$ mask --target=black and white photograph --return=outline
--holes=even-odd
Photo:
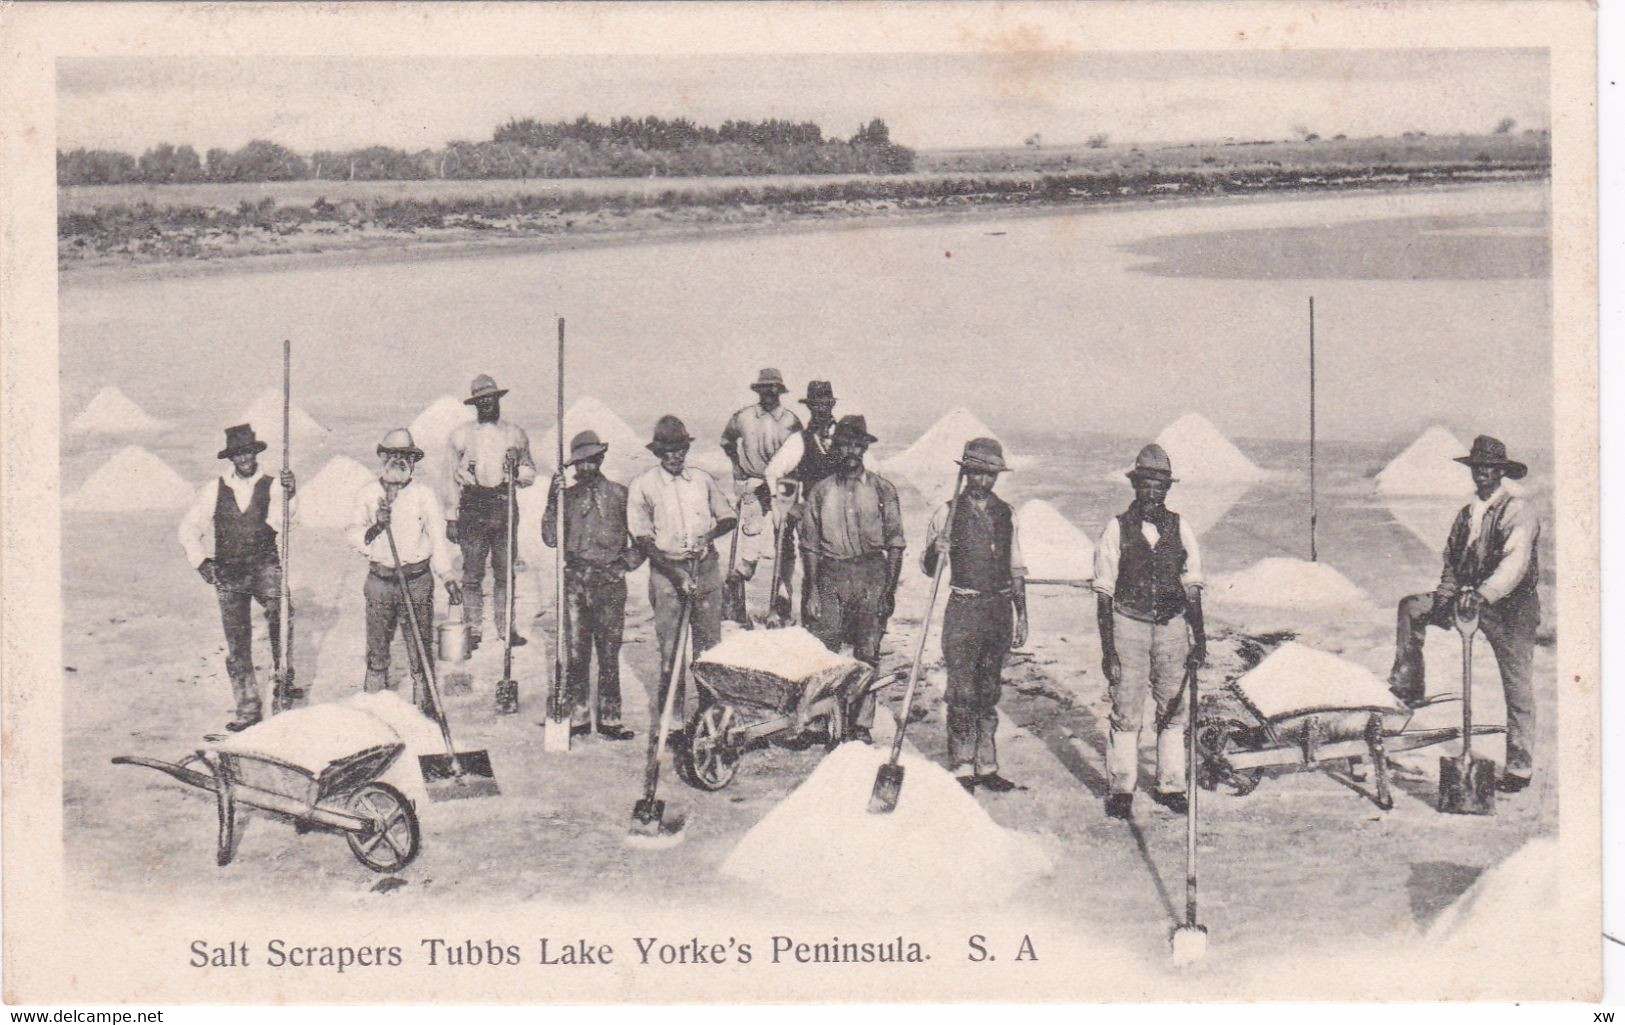
[[[393,6],[69,5],[2,11],[39,59],[10,77],[40,102],[5,116],[33,200],[6,199],[6,993],[22,1003],[538,1003],[1596,999],[1601,994],[1593,13],[1582,4],[1493,4],[1482,22],[1438,5],[859,5]]]

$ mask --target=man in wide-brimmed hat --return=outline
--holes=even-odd
[[[1155,704],[1157,762],[1155,800],[1179,815],[1188,813],[1184,732],[1189,710],[1184,682],[1186,670],[1198,668],[1207,656],[1201,598],[1202,570],[1196,535],[1164,502],[1174,479],[1169,457],[1160,445],[1143,447],[1128,475],[1136,496],[1125,512],[1108,521],[1096,549],[1093,586],[1097,594],[1097,620],[1111,705],[1107,753],[1109,788],[1105,811],[1112,818],[1130,819],[1138,777],[1140,733],[1148,698]]]
[[[1025,643],[1028,631],[1025,592],[1026,571],[1012,508],[992,492],[999,473],[1008,472],[1000,443],[991,437],[968,440],[958,463],[963,484],[960,495],[937,509],[929,524],[921,568],[928,575],[935,574],[939,559],[947,557],[950,594],[943,621],[942,646],[947,674],[946,702],[949,758],[962,785],[973,791],[977,788],[1006,793],[1017,786],[999,773],[995,736],[1003,667],[1007,652]]]
[[[736,516],[732,503],[718,482],[702,469],[685,464],[692,439],[681,419],[667,414],[659,419],[648,447],[660,462],[634,479],[628,487],[627,518],[629,532],[650,561],[649,596],[653,611],[662,668],[661,701],[664,697],[665,675],[678,642],[677,628],[684,600],[691,604],[692,653],[697,656],[720,641],[722,573],[713,541],[734,529]],[[674,709],[680,713],[685,698],[680,692],[675,699]]]
[[[575,468],[575,484],[565,488],[563,467],[554,475],[542,527],[542,538],[547,547],[557,547],[559,505],[561,492],[565,511],[565,631],[568,656],[568,690],[573,709],[572,731],[585,734],[590,728],[588,670],[596,652],[598,677],[598,733],[611,740],[632,739],[634,732],[621,725],[621,695],[619,665],[627,596],[626,573],[642,563],[642,550],[632,543],[627,522],[628,487],[605,478],[601,469],[608,447],[589,429],[573,437],[566,465]]]
[[[772,492],[766,480],[767,466],[787,440],[801,431],[801,422],[794,412],[781,405],[781,396],[788,392],[779,370],[764,367],[751,387],[758,397],[757,403],[738,410],[729,420],[721,436],[721,446],[732,462],[734,492],[738,502],[738,528],[741,534],[737,564],[729,567],[729,572],[744,580],[752,577],[757,563],[764,556],[772,557],[774,547],[771,526]]]
[[[250,424],[227,427],[224,447],[216,457],[231,462],[231,470],[210,481],[200,491],[178,528],[178,538],[191,564],[216,591],[227,648],[226,665],[235,700],[235,716],[225,728],[236,733],[261,720],[262,704],[253,661],[251,603],[259,602],[267,625],[274,673],[282,673],[282,640],[280,602],[282,580],[278,546],[283,504],[293,498],[297,481],[290,470],[275,478],[259,471],[258,456],[268,445],[257,438]],[[282,692],[288,701],[304,696],[290,681]]]
[[[450,494],[456,496],[456,507],[449,511],[448,537],[460,545],[463,559],[462,587],[467,601],[466,613],[475,645],[482,636],[483,587],[487,561],[493,576],[492,619],[498,638],[509,629],[514,647],[527,643],[514,624],[507,624],[510,536],[517,536],[518,505],[509,502],[509,488],[531,486],[536,472],[525,430],[501,417],[500,400],[507,392],[485,373],[473,379],[466,404],[476,407],[476,420],[456,426],[449,438]]]
[[[864,453],[877,439],[868,432],[864,416],[844,416],[833,432],[833,445],[840,467],[811,488],[806,497],[800,531],[807,576],[814,582],[807,609],[807,627],[833,652],[850,643],[853,657],[878,668],[883,624],[892,612],[906,545],[896,489],[888,480],[864,468]],[[855,737],[866,741],[874,719],[875,695],[871,690],[855,697],[850,720]]]
[[[1476,495],[1459,511],[1447,539],[1440,582],[1433,592],[1408,596],[1399,603],[1395,659],[1389,685],[1401,700],[1413,706],[1426,702],[1423,650],[1426,627],[1454,628],[1456,611],[1478,615],[1481,628],[1494,653],[1501,673],[1507,712],[1506,773],[1497,785],[1505,793],[1521,792],[1532,780],[1535,708],[1532,678],[1533,649],[1541,610],[1537,591],[1539,519],[1528,502],[1508,488],[1505,481],[1523,479],[1527,465],[1508,458],[1504,443],[1483,434],[1475,439],[1469,454],[1455,460],[1469,467]]]
[[[359,488],[346,537],[370,563],[363,590],[366,612],[366,672],[363,689],[370,692],[395,687],[389,677],[392,641],[398,629],[405,635],[409,666],[414,680],[414,703],[426,712],[433,713],[424,668],[407,616],[414,616],[418,635],[426,648],[433,643],[434,579],[444,582],[453,601],[462,601],[441,502],[429,485],[413,480],[414,469],[424,453],[414,443],[409,430],[398,428],[387,432],[376,447],[380,476]],[[404,580],[411,605],[402,599],[400,581]]]
[[[839,461],[834,452],[834,408],[837,401],[830,381],[814,380],[808,382],[805,396],[800,401],[809,408],[808,422],[802,430],[788,437],[769,462],[763,474],[780,516],[780,542],[777,555],[781,562],[777,573],[783,596],[773,595],[771,611],[781,621],[789,620],[791,587],[804,497],[816,484],[836,471]],[[806,603],[813,592],[811,573],[803,573],[801,590],[802,622],[812,628]]]

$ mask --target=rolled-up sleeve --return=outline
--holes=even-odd
[[[431,570],[437,578],[443,581],[452,579],[457,571],[456,558],[446,534],[446,522],[441,504],[431,490],[424,488],[418,501],[420,518],[429,537]]]
[[[353,503],[350,522],[346,530],[346,538],[355,550],[364,556],[371,558],[370,546],[366,538],[366,533],[376,521],[376,492],[370,483],[357,491]]]
[[[931,554],[935,549],[939,539],[944,533],[947,526],[950,507],[950,503],[945,503],[934,512],[928,524],[925,543],[921,551],[921,570],[928,575],[933,572],[933,566],[927,562]]]
[[[654,522],[652,504],[648,491],[649,487],[649,476],[643,475],[633,480],[628,489],[626,518],[629,533],[635,538],[649,538],[654,536]]]
[[[1011,529],[1010,568],[1012,578],[1025,579],[1027,572],[1021,548],[1019,534],[1019,526],[1016,520],[1012,516]]]
[[[899,497],[895,488],[889,481],[877,478],[876,485],[880,501],[883,543],[886,548],[900,551],[906,549],[907,545],[902,520]]]
[[[197,569],[210,555],[210,512],[217,499],[219,484],[218,478],[201,489],[179,525],[177,532],[177,537],[192,567]]]
[[[715,523],[727,519],[736,519],[738,514],[733,500],[723,489],[717,480],[708,473],[704,473],[710,511]]]
[[[1102,533],[1095,552],[1093,588],[1096,592],[1107,597],[1114,597],[1120,554],[1120,523],[1114,516],[1108,522]]]
[[[1199,546],[1196,534],[1189,526],[1185,518],[1180,517],[1180,538],[1186,554],[1185,568],[1181,576],[1181,584],[1188,589],[1201,589],[1205,583]]]

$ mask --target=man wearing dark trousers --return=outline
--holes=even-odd
[[[557,548],[560,493],[565,511],[565,635],[567,639],[569,696],[573,706],[572,732],[583,735],[591,729],[589,667],[595,652],[597,657],[598,689],[597,730],[610,740],[630,740],[635,734],[621,725],[622,708],[619,663],[627,597],[626,573],[642,563],[642,552],[632,544],[627,525],[627,487],[604,477],[600,470],[608,448],[590,429],[572,438],[567,465],[575,468],[575,484],[565,488],[562,468],[553,479],[542,527],[542,539],[548,547]]]
[[[791,581],[796,559],[804,497],[819,482],[835,472],[839,462],[833,450],[835,421],[832,414],[836,401],[830,381],[813,380],[808,383],[805,396],[800,401],[809,407],[809,422],[801,431],[787,438],[768,463],[764,476],[782,516],[779,551],[779,580],[784,595],[774,595],[772,613],[780,621],[790,620]],[[808,629],[813,629],[807,605],[813,590],[813,578],[811,572],[803,572],[801,592],[801,620]]]
[[[292,498],[296,487],[293,473],[285,472],[275,479],[259,472],[258,456],[268,445],[255,437],[251,424],[227,427],[225,446],[216,457],[231,461],[232,469],[203,487],[178,528],[178,539],[202,579],[216,590],[227,647],[226,663],[235,701],[235,716],[225,727],[235,733],[260,721],[263,711],[252,654],[252,603],[259,603],[266,621],[274,673],[281,674],[282,644],[280,601],[282,582],[278,545],[283,502]],[[285,696],[291,700],[304,696],[290,686]]]
[[[960,464],[964,485],[961,495],[940,507],[930,521],[921,569],[928,575],[935,574],[939,558],[947,557],[950,594],[944,617],[942,644],[947,673],[946,700],[949,756],[961,784],[968,790],[1011,791],[1017,785],[999,774],[995,737],[1003,667],[1007,652],[1025,643],[1028,629],[1024,584],[1026,574],[1012,508],[992,492],[999,473],[1008,471],[998,440],[979,437],[966,443]]]
[[[1433,592],[1408,596],[1398,606],[1396,653],[1389,684],[1396,696],[1413,707],[1426,701],[1423,649],[1426,627],[1453,629],[1457,611],[1478,615],[1480,626],[1495,655],[1502,679],[1507,713],[1507,750],[1505,775],[1497,784],[1502,792],[1517,793],[1532,781],[1535,708],[1532,678],[1533,649],[1541,612],[1537,590],[1539,521],[1529,503],[1509,490],[1504,481],[1524,478],[1527,465],[1507,458],[1505,445],[1494,437],[1478,436],[1468,456],[1456,458],[1470,468],[1476,496],[1458,513],[1446,542],[1440,583]]]

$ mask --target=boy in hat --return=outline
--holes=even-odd
[[[692,438],[681,420],[668,414],[659,419],[648,447],[660,463],[636,477],[628,487],[627,527],[641,550],[650,559],[649,597],[654,617],[661,662],[662,685],[660,697],[663,702],[666,675],[679,639],[676,632],[684,600],[691,604],[692,653],[697,656],[720,641],[722,573],[713,541],[734,529],[736,521],[731,501],[716,480],[703,470],[685,464]],[[674,709],[681,714],[684,695],[676,695]]]
[[[458,497],[448,525],[448,538],[460,545],[463,558],[462,588],[466,596],[466,611],[474,645],[481,639],[484,577],[488,560],[493,574],[493,623],[499,636],[509,629],[514,647],[528,643],[507,621],[509,536],[516,536],[518,512],[514,506],[514,523],[509,522],[509,486],[527,487],[534,483],[536,472],[525,430],[500,416],[500,399],[508,392],[483,373],[472,380],[470,397],[463,402],[476,408],[476,420],[458,425],[449,436],[449,460],[452,476],[450,493]]]
[[[452,601],[462,601],[441,503],[428,485],[414,481],[414,468],[423,455],[407,429],[394,429],[383,437],[376,450],[380,463],[380,476],[360,488],[346,538],[371,562],[363,590],[366,610],[366,692],[394,688],[389,679],[392,643],[398,627],[404,632],[414,687],[414,704],[432,715],[425,673],[410,624],[402,626],[402,617],[412,615],[425,648],[432,644],[434,611],[433,580],[443,581]],[[398,578],[404,579],[411,604],[403,602]]]
[[[978,786],[998,793],[1013,790],[1017,785],[999,774],[995,738],[1005,653],[1026,643],[1028,627],[1024,585],[1026,572],[1012,508],[992,492],[999,473],[1008,471],[999,441],[988,437],[967,441],[959,464],[964,487],[959,496],[938,508],[930,522],[921,565],[925,574],[934,575],[940,558],[947,558],[950,593],[941,634],[947,677],[946,701],[949,756],[961,784],[973,792]]]
[[[807,576],[814,584],[806,606],[810,628],[832,652],[850,642],[854,658],[878,668],[883,625],[892,612],[906,545],[896,489],[890,482],[864,468],[864,453],[877,439],[868,433],[864,416],[844,416],[833,432],[833,444],[840,468],[813,486],[806,498],[800,530]],[[855,736],[867,742],[874,718],[875,696],[872,691],[858,697],[850,718]]]
[[[808,383],[805,395],[800,401],[809,408],[809,421],[802,430],[789,436],[769,462],[764,474],[770,493],[786,502],[780,536],[778,555],[782,562],[777,575],[786,594],[773,596],[772,614],[788,622],[790,610],[790,581],[795,561],[803,499],[813,486],[836,471],[839,461],[833,450],[835,421],[833,415],[836,400],[830,381],[813,380]],[[810,627],[811,622],[806,603],[813,592],[812,573],[804,573],[802,579],[802,621]]]
[[[1195,533],[1164,503],[1174,478],[1166,451],[1154,443],[1143,447],[1128,475],[1136,497],[1125,512],[1107,522],[1096,550],[1094,574],[1103,669],[1112,704],[1107,759],[1110,790],[1105,809],[1109,817],[1129,820],[1138,777],[1140,731],[1148,697],[1155,702],[1157,728],[1157,787],[1154,799],[1179,815],[1187,813],[1184,727],[1189,713],[1183,684],[1187,668],[1194,669],[1206,659],[1205,632],[1201,601],[1201,561]]]
[[[611,740],[630,740],[635,734],[622,726],[619,652],[622,642],[627,594],[626,573],[642,563],[642,551],[632,544],[627,524],[628,487],[605,478],[600,470],[608,447],[590,429],[573,437],[566,466],[575,467],[575,484],[565,488],[563,468],[554,476],[541,531],[545,545],[557,548],[559,497],[562,491],[565,512],[565,631],[568,656],[568,689],[574,708],[572,731],[583,734],[590,729],[588,671],[594,651],[597,655],[598,687],[598,733]]]
[[[1399,699],[1414,707],[1426,701],[1423,650],[1426,627],[1453,629],[1456,611],[1479,615],[1480,627],[1494,652],[1502,678],[1507,712],[1506,772],[1497,787],[1511,794],[1525,789],[1532,779],[1535,718],[1532,667],[1536,631],[1540,618],[1537,547],[1540,522],[1527,501],[1507,488],[1505,480],[1521,480],[1527,473],[1526,465],[1508,458],[1504,443],[1492,437],[1478,435],[1468,456],[1455,459],[1470,468],[1476,496],[1458,513],[1446,542],[1440,581],[1434,592],[1408,596],[1399,603],[1395,659],[1389,685]]]
[[[772,505],[772,492],[766,481],[767,467],[774,456],[789,438],[800,432],[802,425],[795,413],[781,405],[781,396],[789,391],[776,368],[763,368],[751,388],[757,393],[758,402],[734,412],[721,435],[721,446],[732,462],[734,491],[738,502],[738,525],[742,534],[738,565],[729,567],[730,574],[739,579],[751,579],[759,558],[773,552],[772,537],[764,530]]]
[[[231,461],[231,470],[204,485],[178,527],[178,540],[202,579],[215,588],[227,647],[226,666],[235,699],[235,717],[225,727],[235,733],[262,720],[262,705],[253,663],[251,602],[260,604],[267,627],[274,671],[281,684],[282,648],[280,601],[282,582],[278,539],[284,502],[292,501],[297,483],[291,471],[284,471],[277,480],[259,471],[258,456],[268,445],[257,438],[250,424],[227,427],[224,447],[216,456]],[[292,700],[305,696],[289,682],[283,697]]]

